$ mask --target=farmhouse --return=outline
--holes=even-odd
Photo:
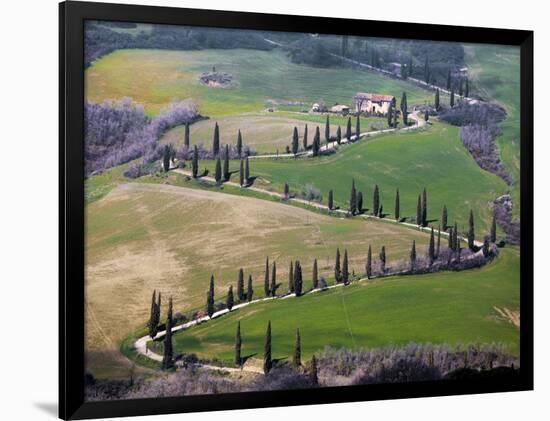
[[[394,96],[388,95],[379,94],[371,93],[364,93],[358,92],[353,98],[354,103],[356,112],[365,112],[371,114],[383,115],[387,115],[388,112],[391,105],[395,107],[396,100]]]

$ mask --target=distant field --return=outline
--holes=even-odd
[[[505,107],[508,114],[506,121],[501,126],[504,132],[497,139],[502,160],[513,176],[514,184],[511,189],[515,206],[514,215],[519,216],[519,204],[520,197],[519,193],[520,157],[520,54],[519,47],[512,47],[481,45],[465,45],[466,58],[475,89],[484,97],[495,100]]]
[[[271,319],[273,358],[291,359],[296,328],[300,328],[303,359],[308,360],[314,352],[326,347],[370,348],[411,342],[459,344],[478,343],[501,343],[509,347],[510,352],[519,353],[519,330],[510,321],[500,317],[495,308],[519,311],[519,252],[515,249],[505,249],[495,262],[483,268],[459,273],[450,272],[410,277],[397,277],[349,286],[298,298],[257,304],[237,310],[212,321],[174,335],[175,348],[178,352],[195,353],[200,357],[217,358],[232,362],[234,355],[234,341],[236,325],[240,319],[243,343],[242,354],[262,358],[266,324]]]
[[[118,186],[103,198],[86,206],[86,312],[88,356],[91,370],[101,375],[114,374],[109,370],[119,370],[126,364],[116,352],[122,339],[146,323],[152,290],[161,291],[166,301],[170,295],[174,297],[175,312],[203,308],[210,275],[214,273],[216,280],[216,299],[224,299],[229,284],[236,286],[238,270],[241,266],[254,280],[255,296],[263,296],[263,273],[266,256],[277,262],[278,278],[283,285],[280,290],[287,288],[289,260],[298,258],[302,261],[306,288],[311,281],[312,260],[318,257],[320,276],[332,277],[335,253],[337,246],[349,249],[350,271],[363,272],[369,243],[378,252],[382,244],[387,247],[388,263],[407,256],[413,239],[417,240],[419,253],[424,253],[429,235],[387,223],[329,217],[284,204],[225,194],[163,185],[132,183]]]
[[[221,144],[236,144],[238,130],[241,130],[244,144],[249,145],[259,153],[285,153],[286,146],[290,146],[294,127],[298,127],[300,139],[300,148],[302,148],[302,138],[305,125],[308,124],[308,145],[312,144],[315,128],[319,125],[322,144],[324,140],[324,132],[326,116],[283,112],[276,113],[248,114],[200,121],[190,126],[190,144],[204,144],[207,148],[211,148],[215,123],[219,123]],[[184,127],[180,126],[167,132],[161,139],[161,143],[179,145],[183,144],[184,134]],[[342,136],[345,136],[347,117],[330,116],[331,130],[331,135],[335,136],[339,124],[342,130]],[[386,129],[386,118],[360,118],[362,131],[368,131],[371,123],[383,124]],[[355,133],[355,118],[352,118],[352,129]]]
[[[371,207],[374,184],[378,184],[381,192],[381,199],[385,212],[392,214],[394,209],[395,189],[400,188],[402,217],[415,217],[418,194],[426,187],[428,192],[428,216],[436,225],[444,204],[448,206],[450,223],[456,220],[463,233],[467,230],[468,216],[471,207],[476,218],[478,239],[488,232],[492,214],[492,200],[509,189],[504,182],[494,175],[481,169],[462,145],[459,138],[458,128],[440,123],[435,123],[428,130],[384,135],[343,147],[335,155],[314,159],[250,160],[251,175],[258,177],[257,184],[282,192],[284,183],[288,182],[292,191],[299,191],[306,183],[312,183],[321,190],[326,204],[329,189],[333,189],[335,201],[343,207],[348,207],[351,181],[355,179],[358,190],[362,191],[366,208]],[[213,161],[201,161],[199,167],[213,169]],[[238,162],[231,162],[231,169],[238,171]],[[238,173],[233,173],[234,180],[238,180]]]
[[[109,99],[116,99],[127,96],[144,105],[148,114],[156,114],[164,106],[174,100],[193,99],[199,105],[201,114],[216,118],[249,112],[257,112],[271,105],[270,100],[281,102],[295,101],[303,102],[308,109],[313,102],[324,101],[328,106],[337,103],[350,104],[353,95],[360,90],[394,95],[400,99],[403,91],[407,92],[409,105],[433,100],[433,94],[404,82],[368,72],[338,68],[315,68],[291,63],[281,51],[231,50],[178,51],[158,50],[118,50],[100,59],[86,70],[86,98],[94,103]],[[232,74],[239,85],[233,88],[212,88],[201,85],[198,79],[200,73],[211,70],[214,65],[217,70]]]

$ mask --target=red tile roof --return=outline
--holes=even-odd
[[[358,99],[369,100],[375,102],[390,102],[394,100],[394,97],[390,95],[377,94],[373,93],[364,93],[360,92],[355,95],[354,99]]]

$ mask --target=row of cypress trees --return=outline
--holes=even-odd
[[[265,375],[268,375],[273,367],[272,346],[272,332],[271,321],[268,321],[264,343],[263,370]],[[235,338],[235,343],[234,347],[235,351],[234,364],[241,367],[244,363],[244,359],[242,355],[242,338],[240,321],[238,320]],[[292,359],[292,366],[298,370],[302,367],[301,337],[299,328],[296,329],[294,348]],[[309,373],[310,378],[313,384],[317,384],[318,382],[317,360],[314,354],[310,362]]]

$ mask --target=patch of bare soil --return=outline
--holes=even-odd
[[[510,322],[511,323],[518,328],[520,327],[520,314],[519,310],[514,311],[504,307],[502,308],[501,308],[494,306],[495,311],[503,318]]]

